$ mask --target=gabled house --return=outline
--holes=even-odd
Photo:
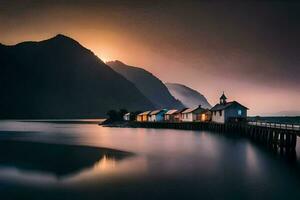
[[[174,109],[173,110],[169,110],[169,111],[165,113],[164,117],[164,121],[169,122],[175,122],[175,113],[179,110]]]
[[[150,112],[149,116],[149,120],[147,121],[152,122],[160,122],[164,120],[164,114],[168,111],[165,109],[161,109],[163,110],[157,110]]]
[[[241,121],[246,121],[247,117],[247,110],[249,109],[236,101],[227,102],[227,98],[224,93],[223,93],[221,97],[220,98],[220,103],[215,105],[210,111],[212,112],[212,121],[216,123],[236,122]]]
[[[123,120],[126,121],[130,121],[131,117],[131,113],[129,112],[127,113],[123,116]]]
[[[208,111],[207,110],[201,107],[201,105],[197,106],[199,107],[191,108],[189,108],[182,112],[182,121],[185,122],[201,121],[201,115],[204,111]]]
[[[150,115],[151,111],[145,111],[145,112],[138,114],[136,120],[139,122],[147,122],[149,119],[149,115],[150,117],[149,113]]]
[[[137,118],[137,113],[140,113],[138,112],[130,112],[126,113],[123,117],[123,120],[126,121],[135,121]]]
[[[183,112],[189,108],[184,108],[180,110],[178,110],[173,114],[174,118],[174,122],[181,122],[182,120],[182,112]]]

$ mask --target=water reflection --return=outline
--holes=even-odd
[[[132,153],[110,149],[83,146],[52,144],[6,140],[0,140],[0,179],[5,180],[21,182],[27,182],[33,184],[51,184],[59,182],[71,182],[76,180],[90,178],[96,175],[107,175],[113,172],[125,170],[123,161],[129,158],[136,158]]]
[[[294,162],[286,162],[279,156],[245,138],[238,138],[233,136],[202,131],[195,131],[156,129],[105,128],[92,124],[69,123],[65,124],[61,123],[32,122],[0,122],[0,139],[5,140],[11,139],[19,141],[0,142],[0,199],[145,199],[285,199],[288,193],[290,199],[300,199],[300,166]],[[111,149],[104,149],[99,147],[106,147]],[[125,151],[111,150],[120,149]],[[50,145],[44,143],[55,143]]]

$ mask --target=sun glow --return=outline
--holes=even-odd
[[[108,62],[109,61],[113,59],[110,59],[110,57],[106,55],[102,54],[97,54],[95,55],[99,58],[104,62]]]

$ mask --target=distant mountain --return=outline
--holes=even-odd
[[[205,108],[211,108],[211,106],[205,97],[197,91],[190,88],[184,85],[176,83],[167,83],[164,85],[166,85],[170,92],[175,98],[180,100],[186,107],[194,107],[198,105],[200,105]]]
[[[153,104],[129,81],[114,71],[90,51],[82,46],[76,41],[68,37],[61,35],[55,37],[41,42],[25,42],[12,46],[0,45],[0,118],[86,118],[103,117],[109,109],[125,108],[131,110],[144,110],[154,108]]]
[[[117,72],[133,83],[134,83],[137,88],[154,104],[156,108],[182,108],[183,106],[181,102],[177,100],[172,96],[167,88],[163,83],[163,82],[149,72],[141,68],[130,66],[127,65],[119,61],[112,61],[105,63],[108,65]]]
[[[275,113],[269,115],[274,116],[300,116],[300,111],[282,111]]]

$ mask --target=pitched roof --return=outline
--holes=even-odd
[[[144,115],[148,115],[152,112],[150,111],[146,111],[144,112],[143,112],[137,115],[140,115],[138,116]]]
[[[155,115],[161,112],[163,110],[155,110],[151,112],[150,111],[150,115]]]
[[[208,109],[204,109],[199,113],[202,114],[206,114],[212,112]]]
[[[163,109],[161,110],[155,110],[151,112],[150,111],[150,115],[156,115],[162,112],[164,112],[164,113],[168,111],[167,109]]]
[[[238,105],[242,107],[243,107],[248,110],[249,109],[236,101],[231,101],[233,102],[228,102],[225,104],[216,104],[212,109],[211,107],[211,111],[217,111],[224,110],[228,108],[233,105]]]
[[[196,109],[194,108],[189,108],[184,111],[181,113],[189,113],[194,111]]]
[[[196,111],[197,109],[201,109],[204,110],[204,108],[202,108],[199,106],[193,108],[189,108],[182,112],[183,113],[190,113]]]
[[[179,110],[174,109],[172,110],[170,110],[164,114],[168,115],[171,115],[177,112]]]
[[[184,108],[180,110],[178,110],[174,113],[177,114],[178,114],[183,112],[189,108]]]
[[[127,116],[131,114],[130,112],[129,112],[124,115]]]

